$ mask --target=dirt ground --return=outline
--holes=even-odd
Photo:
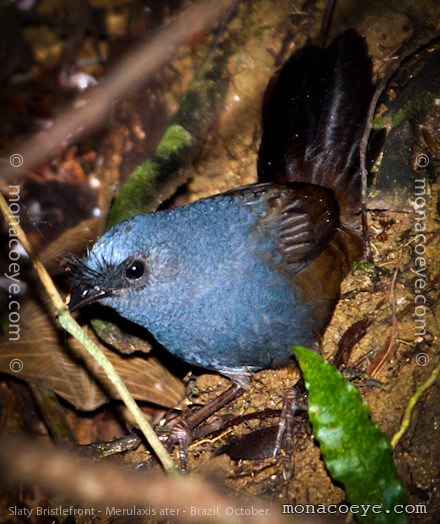
[[[322,354],[330,361],[345,341],[352,350],[345,371],[371,408],[371,417],[390,439],[399,429],[405,408],[416,390],[439,364],[440,309],[439,294],[439,261],[440,61],[438,37],[440,7],[435,0],[358,2],[343,0],[336,3],[327,42],[349,26],[366,36],[378,80],[393,63],[400,65],[383,90],[372,127],[389,129],[383,152],[373,171],[368,200],[368,225],[373,261],[357,263],[343,284],[342,296],[322,342]],[[187,88],[210,39],[202,35],[134,96],[125,99],[114,109],[109,127],[49,161],[36,172],[13,181],[23,187],[28,220],[23,220],[38,251],[43,252],[62,232],[98,214],[93,230],[101,228],[109,201],[136,164],[153,150]],[[254,181],[260,132],[259,125],[262,94],[269,77],[290,52],[317,36],[326,2],[270,2],[259,0],[251,7],[241,5],[222,38],[232,37],[233,46],[225,66],[229,82],[223,96],[222,107],[187,174],[188,181],[166,202],[170,206],[180,205]],[[297,416],[291,476],[284,478],[282,457],[272,458],[278,417],[266,410],[280,410],[284,392],[299,378],[295,364],[285,369],[256,372],[248,391],[221,411],[220,415],[235,415],[237,424],[225,426],[190,445],[188,469],[205,474],[235,492],[257,497],[260,502],[326,505],[345,501],[344,490],[330,480],[305,415]],[[0,394],[1,406],[0,428],[17,430],[28,424],[45,441],[49,433],[40,415],[26,411],[34,403],[18,378],[52,388],[63,398],[61,408],[79,444],[119,437],[127,431],[118,407],[81,378],[84,391],[93,391],[93,401],[77,392],[73,398],[62,383],[57,390],[48,370],[19,375],[7,371],[11,357],[24,358],[29,346],[2,345]],[[39,86],[31,92],[25,83],[13,88],[2,79],[1,150],[10,151],[34,127],[50,119],[72,94],[48,90],[46,83],[59,63],[62,31],[43,23],[20,26],[34,57],[25,69]],[[410,522],[421,524],[440,522],[440,403],[438,378],[415,405],[409,427],[394,449],[394,457],[413,509],[428,513],[410,515]],[[84,31],[75,56],[95,58],[95,40],[110,58],[130,45],[143,31],[161,24],[188,2],[152,2],[145,20],[135,16],[140,2],[84,1],[85,8],[94,8],[91,25],[98,19],[105,29],[96,32]],[[145,372],[151,373],[151,381],[161,381],[161,366],[169,367],[169,388],[160,399],[141,389],[142,377],[131,379],[151,421],[158,421],[167,407],[206,403],[228,387],[228,380],[214,374],[186,376],[184,390],[181,381],[190,370],[153,349],[151,355],[160,361]],[[9,523],[22,522],[7,515],[7,507],[18,500],[29,506],[46,497],[36,490],[32,494],[3,490],[0,516]],[[53,333],[30,340],[47,353],[53,338],[54,351],[66,352]],[[149,458],[143,446],[119,459],[131,465]],[[55,2],[41,1],[40,13],[53,18],[59,6]],[[42,324],[40,309],[31,315],[27,306],[33,338]],[[96,64],[87,70],[99,79],[107,67]],[[74,189],[75,199],[65,198],[67,184]],[[427,269],[420,270],[418,257],[425,259]],[[11,76],[24,73],[11,64]],[[342,336],[351,328],[353,335],[351,342]],[[39,302],[27,292],[21,299]],[[423,235],[417,235],[416,223],[423,225]],[[141,360],[151,356],[138,352],[135,356]],[[21,57],[27,56],[22,42]],[[57,253],[69,248],[63,245]]]

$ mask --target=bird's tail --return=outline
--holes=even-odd
[[[347,225],[355,225],[361,202],[361,183],[359,169],[359,145],[365,125],[368,110],[373,92],[371,63],[366,42],[355,30],[349,29],[338,37],[326,48],[308,45],[295,52],[270,82],[266,91],[263,104],[263,133],[258,160],[258,171],[259,181],[284,183],[295,182],[306,182],[330,188],[335,192],[339,204],[342,222]]]

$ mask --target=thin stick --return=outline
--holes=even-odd
[[[119,396],[130,412],[148,442],[162,464],[165,470],[173,473],[177,471],[171,458],[162,443],[145,417],[111,363],[97,345],[89,338],[69,312],[67,307],[46,269],[35,252],[24,231],[11,214],[5,197],[0,192],[0,210],[9,224],[14,224],[14,228],[17,238],[27,252],[31,260],[40,280],[47,292],[56,312],[59,321],[62,327],[82,344],[87,351],[103,369]]]
[[[47,161],[69,146],[101,127],[108,117],[114,104],[123,96],[136,90],[160,68],[174,58],[180,47],[190,42],[191,38],[211,28],[233,4],[235,0],[206,0],[193,4],[179,15],[177,19],[156,31],[151,37],[122,58],[108,71],[95,88],[91,89],[56,115],[51,127],[32,136],[17,149],[12,150],[4,156],[14,155],[23,162],[21,166],[2,166],[2,176],[3,180],[14,179],[18,174],[30,171],[43,162]]]
[[[328,35],[330,23],[332,18],[336,2],[336,0],[327,0],[326,8],[325,9],[323,19],[321,23],[320,31],[318,36],[317,43],[319,46],[324,47],[326,39]]]
[[[385,347],[381,350],[379,352],[367,368],[367,373],[374,378],[379,374],[383,366],[394,353],[396,348],[396,341],[398,330],[398,324],[396,311],[395,290],[396,283],[402,256],[402,252],[400,252],[398,262],[392,277],[388,294],[388,299],[391,311],[391,332]]]
[[[416,404],[422,395],[438,380],[440,373],[440,364],[439,362],[427,379],[417,388],[415,392],[411,397],[405,409],[404,413],[399,430],[394,434],[391,440],[391,444],[393,448],[395,448],[408,429],[410,425],[413,410]]]
[[[361,181],[361,192],[362,208],[361,212],[363,233],[365,242],[365,250],[364,257],[368,260],[374,263],[371,250],[367,211],[368,183],[368,170],[366,164],[367,149],[369,136],[373,125],[373,119],[379,99],[391,79],[403,62],[420,50],[433,42],[439,38],[440,32],[436,30],[421,41],[417,42],[406,49],[404,46],[406,42],[401,46],[402,52],[401,56],[394,62],[390,65],[382,78],[378,83],[376,87],[370,104],[364,129],[359,146]]]

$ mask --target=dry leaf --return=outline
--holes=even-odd
[[[0,340],[0,371],[43,386],[55,392],[80,410],[93,410],[109,400],[110,396],[103,388],[101,384],[109,391],[111,387],[108,380],[90,355],[85,358],[86,364],[78,357],[82,352],[80,344],[56,327],[55,320],[50,318],[48,311],[37,301],[29,299],[21,310],[21,326],[20,339],[15,341]],[[183,397],[184,391],[182,383],[175,377],[156,359],[149,356],[121,355],[102,346],[104,352],[111,361],[133,396],[138,400],[151,402],[165,407],[172,407]],[[23,369],[17,373],[10,369],[10,364],[15,358],[23,363]],[[91,329],[86,327],[87,332],[96,343],[100,345],[99,340]],[[15,359],[16,364],[13,368],[18,369],[20,364]],[[95,373],[100,383],[93,377]]]

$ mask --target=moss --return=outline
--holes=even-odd
[[[372,127],[375,129],[380,129],[384,127],[385,127],[383,118],[381,117],[377,117],[373,119],[372,123]]]
[[[121,221],[134,215],[147,210],[147,206],[143,209],[143,204],[147,205],[147,201],[154,198],[155,192],[155,184],[158,174],[158,165],[152,160],[147,160],[135,169],[131,175],[128,183],[124,185],[117,199],[114,203],[110,211],[107,221],[106,227],[109,228]]]
[[[353,262],[352,267],[353,270],[367,271],[371,271],[375,270],[375,265],[369,261],[364,259],[357,261]]]
[[[418,115],[426,113],[427,110],[435,97],[433,93],[427,92],[422,98],[418,99],[411,99],[406,102],[403,107],[398,110],[393,117],[392,126],[394,128],[400,125],[402,122]]]
[[[165,160],[170,160],[170,158],[191,145],[191,136],[181,125],[173,124],[166,131],[157,148],[156,155]],[[134,175],[139,168],[132,174]]]
[[[402,121],[406,119],[407,111],[404,109],[406,108],[402,108],[394,115],[393,120],[392,127],[394,128],[398,126]]]
[[[151,211],[157,201],[157,180],[173,172],[185,163],[186,155],[192,144],[191,135],[181,125],[173,124],[168,127],[157,148],[155,156],[139,165],[132,173],[128,181],[123,187],[117,199],[111,209],[107,222],[107,228],[111,227],[117,223],[136,214]]]

